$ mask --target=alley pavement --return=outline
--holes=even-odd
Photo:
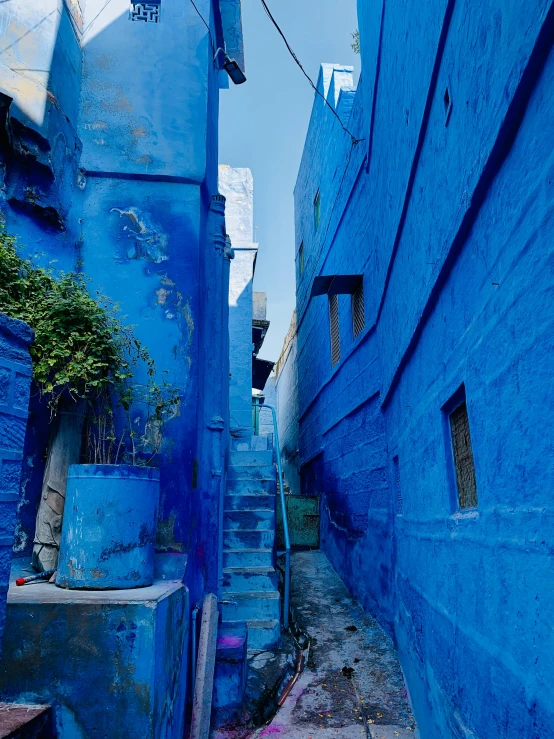
[[[402,672],[393,643],[374,618],[368,615],[351,595],[321,551],[295,553],[292,558],[291,597],[292,615],[303,647],[309,644],[306,668],[282,707],[269,724],[253,735],[262,739],[359,739],[364,736],[374,739],[413,739],[419,736],[410,706]]]

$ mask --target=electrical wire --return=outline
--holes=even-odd
[[[262,5],[266,13],[278,32],[282,38],[291,56],[302,72],[315,92],[320,96],[338,120],[342,128],[351,138],[354,146],[364,139],[356,139],[350,131],[346,128],[337,112],[329,103],[323,94],[319,91],[311,78],[305,70],[297,56],[291,47],[284,34],[268,7],[265,0],[261,0]]]
[[[215,50],[215,46],[209,25],[208,24],[203,16],[200,12],[194,1],[195,0],[190,0],[196,12],[206,27],[208,31],[213,56],[215,57],[216,52]]]

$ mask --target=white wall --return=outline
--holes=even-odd
[[[231,261],[229,296],[230,374],[230,423],[231,433],[235,436],[248,436],[252,434],[252,325],[253,303],[253,279],[256,254],[258,245],[253,242],[253,179],[250,170],[245,168],[232,168],[226,165],[219,165],[219,192],[226,197],[226,227],[235,251],[235,258]]]

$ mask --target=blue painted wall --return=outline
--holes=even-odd
[[[212,537],[202,543],[202,518],[212,504],[209,489],[212,463],[206,450],[210,443],[201,413],[215,398],[203,369],[208,361],[207,347],[216,342],[227,342],[224,335],[206,335],[204,312],[207,282],[214,279],[207,222],[212,194],[217,192],[217,133],[219,87],[224,80],[213,62],[213,50],[228,40],[230,53],[241,59],[240,1],[197,1],[199,16],[192,3],[162,0],[159,24],[130,21],[128,0],[84,0],[67,4],[61,0],[43,0],[31,3],[3,4],[0,21],[6,43],[0,61],[0,103],[11,138],[2,142],[2,159],[6,166],[0,204],[7,228],[40,260],[66,270],[83,269],[95,285],[117,303],[170,382],[180,388],[180,411],[168,426],[160,460],[162,493],[157,547],[162,551],[197,551],[203,546],[198,578],[191,590],[201,592],[206,582],[217,577],[217,546]],[[30,549],[43,469],[43,453],[48,434],[48,412],[42,403],[32,401],[17,546],[21,553]]]
[[[324,65],[318,85],[359,143],[355,145],[320,99],[316,98],[295,193],[297,250],[303,241],[306,267],[297,284],[299,429],[303,490],[322,492],[322,546],[352,591],[395,637],[422,736],[428,739],[459,737],[539,738],[552,734],[553,642],[553,555],[547,543],[553,532],[552,401],[551,360],[554,338],[552,237],[554,202],[549,122],[552,116],[554,13],[550,1],[473,6],[453,1],[413,5],[392,1],[359,4],[363,76],[355,92],[343,69]],[[466,393],[478,493],[477,510],[458,510],[446,408],[463,383]],[[361,274],[364,280],[365,329],[354,338],[350,295],[339,295],[341,359],[332,367],[327,297],[308,299],[315,274]],[[314,197],[321,191],[321,225],[314,228]]]
[[[1,650],[5,624],[7,592],[9,583],[17,508],[20,498],[20,482],[32,370],[31,358],[28,349],[33,340],[33,333],[25,323],[0,314],[0,479],[1,483],[0,496],[0,652]]]

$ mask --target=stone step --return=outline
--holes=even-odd
[[[272,620],[251,620],[247,621],[248,635],[248,650],[259,651],[263,651],[274,647],[279,644],[281,634],[280,621],[276,619]]]
[[[227,492],[230,494],[254,494],[260,492],[264,492],[267,494],[275,494],[276,490],[276,477],[274,477],[259,479],[255,479],[246,477],[230,478],[227,479]]]
[[[247,548],[272,548],[274,544],[275,534],[273,529],[232,529],[223,531],[223,546],[232,549],[237,549],[242,547]]]
[[[256,451],[250,450],[248,451],[231,451],[229,463],[230,467],[239,467],[243,466],[250,467],[254,466],[261,467],[265,466],[268,467],[273,465],[273,451]]]
[[[224,511],[256,511],[261,509],[274,512],[275,508],[275,496],[262,493],[257,494],[242,494],[226,495],[224,502]]]
[[[223,569],[223,589],[235,592],[247,592],[276,591],[278,586],[277,581],[277,573],[275,567],[256,566],[258,567],[228,567]]]
[[[14,704],[6,703],[0,703],[0,737],[6,737],[6,739],[54,739],[57,735],[55,730],[51,706],[44,705]]]
[[[224,512],[224,530],[240,529],[245,530],[254,530],[275,529],[275,514],[273,509],[261,509],[251,510],[230,510]]]
[[[276,480],[276,474],[275,467],[271,462],[270,464],[258,465],[250,465],[246,464],[234,465],[229,465],[227,473],[227,480],[245,479],[250,480]]]
[[[249,567],[262,566],[269,567],[273,565],[273,549],[256,548],[248,549],[240,548],[242,549],[223,549],[223,568],[234,567]]]
[[[223,603],[222,608],[222,617],[224,621],[237,620],[249,621],[254,620],[271,620],[280,618],[280,595],[278,591],[266,591],[234,592],[224,591],[223,596],[223,600],[234,600],[237,605]]]

